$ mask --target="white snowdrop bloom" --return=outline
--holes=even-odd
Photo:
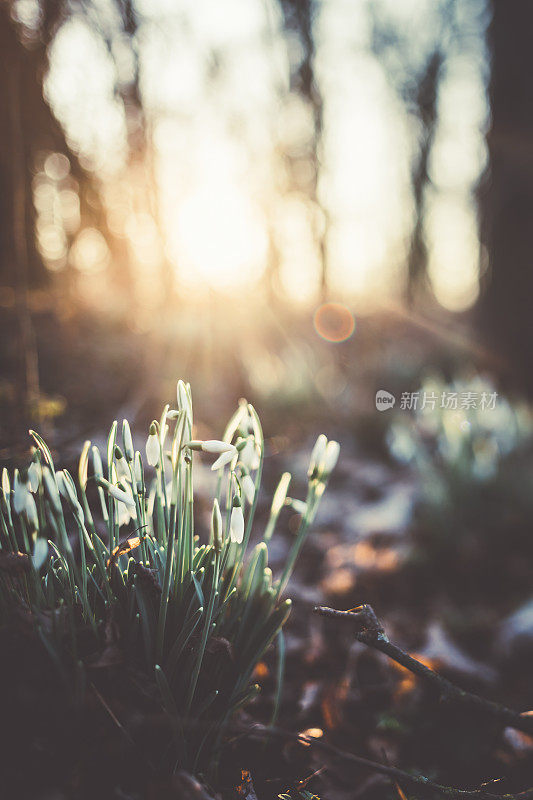
[[[211,466],[211,470],[215,471],[223,467],[227,464],[231,462],[237,455],[237,449],[231,444],[231,449],[221,453],[221,454]]]
[[[32,531],[38,531],[39,527],[38,516],[36,505],[32,494],[28,490],[26,498],[26,503],[24,508],[24,512],[28,523]]]
[[[39,570],[44,563],[47,557],[48,553],[48,544],[45,538],[37,538],[34,545],[34,549],[32,557],[33,564],[36,570]]]
[[[325,435],[321,433],[318,437],[312,451],[310,461],[308,472],[308,477],[311,477],[317,470],[321,470],[326,453],[327,443],[327,439]]]
[[[115,499],[129,507],[135,508],[135,502],[132,495],[117,486],[107,483],[107,490]]]
[[[255,484],[248,472],[242,476],[241,481],[241,487],[246,499],[250,505],[253,504],[255,496]]]
[[[253,438],[249,438],[246,443],[240,454],[240,459],[250,471],[258,469],[260,464],[260,455]]]
[[[14,476],[14,485],[13,506],[16,513],[20,513],[25,509],[27,498],[29,491],[26,483],[21,481],[17,469]]]
[[[241,503],[239,498],[236,495],[233,500],[233,505],[230,520],[230,541],[238,544],[242,543],[244,536],[244,518]]]
[[[328,442],[325,453],[323,465],[323,477],[328,478],[335,466],[338,460],[340,451],[340,446],[338,442],[333,440]]]
[[[115,446],[115,457],[116,469],[117,475],[119,480],[124,479],[129,481],[131,478],[130,471],[126,460],[121,450],[118,446]]]
[[[146,454],[148,462],[153,468],[159,464],[160,456],[160,444],[155,425],[152,423],[146,445]]]
[[[208,453],[215,454],[221,454],[227,452],[235,452],[235,446],[226,442],[218,440],[206,440],[201,442],[201,450]]]
[[[28,476],[30,487],[32,492],[37,492],[40,484],[42,473],[42,469],[40,463],[33,460],[28,469]]]
[[[42,471],[43,481],[47,496],[55,513],[61,514],[61,503],[57,485],[51,472],[48,467],[44,467]]]
[[[118,518],[117,520],[119,527],[129,524],[129,523],[135,516],[133,509],[126,505],[120,503],[118,507]]]
[[[287,503],[291,506],[294,511],[302,516],[305,516],[307,509],[307,505],[305,502],[298,499],[291,498],[287,498]]]

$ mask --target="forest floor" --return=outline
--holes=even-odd
[[[270,651],[255,673],[262,692],[243,714],[221,760],[219,785],[208,790],[225,797],[275,798],[282,794],[305,798],[306,790],[328,800],[434,797],[312,743],[317,742],[454,787],[476,789],[490,781],[485,791],[503,794],[533,786],[533,738],[457,706],[444,704],[408,671],[356,640],[349,625],[315,615],[317,604],[346,610],[367,602],[373,606],[391,640],[463,688],[521,711],[533,708],[533,638],[531,618],[531,552],[458,543],[443,555],[416,514],[419,486],[416,474],[391,462],[381,443],[371,449],[360,444],[365,421],[346,412],[325,420],[308,408],[299,416],[296,402],[282,416],[294,422],[281,425],[280,408],[265,402],[266,455],[264,481],[255,530],[259,537],[277,477],[286,469],[295,473],[295,495],[303,480],[312,444],[323,421],[341,443],[343,453],[288,589],[295,606],[286,627],[286,668],[277,727],[289,733],[307,732],[309,745],[286,734],[269,739],[241,731],[271,720],[276,690],[276,652]],[[143,742],[160,737],[163,723],[148,699],[131,704],[119,671],[97,679],[83,714],[62,705],[55,679],[27,637],[23,622],[4,641],[1,691],[7,742],[2,758],[3,781],[13,797],[58,800],[95,797],[128,800],[201,797],[201,788],[166,780],[143,762]],[[54,443],[67,466],[82,440],[105,428],[111,415],[136,410],[140,430],[159,407],[159,384],[138,389],[142,376],[130,335],[116,338],[110,352],[95,339],[56,342],[52,325],[40,354],[49,393],[65,399],[62,416],[48,426],[63,432]],[[296,522],[287,509],[269,549],[270,567],[279,574],[287,554]],[[237,399],[241,386],[227,386],[203,408],[206,429],[224,422],[229,395]],[[27,447],[20,440],[2,449],[3,461],[13,463],[12,451],[23,453]],[[92,385],[91,375],[101,367],[101,385]],[[197,513],[205,511],[200,487]],[[53,709],[55,725],[43,726]],[[4,391],[8,385],[9,366],[6,360]]]

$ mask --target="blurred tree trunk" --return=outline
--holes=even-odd
[[[480,191],[481,237],[487,253],[487,268],[482,278],[482,291],[479,307],[481,325],[489,341],[498,353],[505,357],[510,367],[516,371],[518,380],[533,393],[533,80],[533,49],[532,42],[533,20],[533,3],[529,0],[492,0],[493,17],[489,30],[489,43],[492,59],[492,68],[490,84],[491,126],[488,136],[490,167]]]
[[[292,183],[291,189],[301,191],[309,200],[313,211],[312,232],[318,251],[320,267],[319,286],[320,301],[324,303],[329,293],[328,256],[327,245],[329,221],[328,213],[320,198],[319,187],[323,158],[323,124],[324,106],[322,94],[315,73],[316,45],[314,35],[314,22],[319,9],[318,0],[280,0],[284,26],[287,32],[296,35],[301,45],[301,58],[292,66],[291,81],[291,91],[298,93],[311,110],[312,128],[305,152],[299,151],[295,154],[288,152],[284,154],[288,170]],[[309,166],[309,178],[302,182],[298,165],[303,156]]]
[[[26,239],[25,267],[28,280],[32,285],[41,284],[46,281],[46,271],[36,250],[33,232],[34,212],[31,189],[33,152],[31,142],[25,131],[32,131],[39,116],[35,101],[41,95],[34,69],[33,55],[24,48],[10,19],[8,5],[2,4],[0,8],[0,61],[2,76],[0,83],[0,166],[0,279],[3,284],[14,288],[17,284],[20,268],[15,255],[15,215],[19,212],[14,201],[15,192],[22,192],[24,199],[24,212],[17,224],[23,227],[18,233]]]
[[[31,171],[28,167],[32,157],[31,148],[24,133],[31,113],[27,103],[33,96],[33,87],[24,50],[17,37],[5,8],[0,8],[0,63],[4,77],[0,84],[0,115],[3,123],[0,127],[0,275],[4,284],[14,290],[16,321],[18,330],[13,338],[16,342],[15,373],[16,422],[23,428],[39,411],[39,380],[36,341],[28,301],[28,289],[30,282],[41,283],[44,277],[44,268],[35,250],[33,231],[33,206],[31,198]]]

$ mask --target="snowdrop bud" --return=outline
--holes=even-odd
[[[211,522],[211,531],[215,550],[218,554],[221,552],[223,543],[222,518],[218,502],[216,497],[213,504],[213,508]]]
[[[67,491],[65,478],[64,474],[62,470],[58,471],[57,470],[55,474],[57,486],[62,497],[69,500],[69,496]]]
[[[250,475],[246,470],[241,479],[241,487],[246,499],[250,505],[254,503],[253,502],[255,497],[255,485]]]
[[[19,471],[15,469],[14,478],[14,485],[13,506],[16,513],[19,514],[25,509],[28,490],[26,483],[21,481]]]
[[[282,475],[274,494],[271,507],[271,514],[275,515],[279,514],[284,504],[291,479],[291,474],[286,472]]]
[[[83,492],[85,489],[87,484],[88,470],[88,459],[89,449],[91,445],[91,441],[85,441],[80,456],[78,468],[78,477],[80,486]]]
[[[148,438],[146,444],[146,452],[148,463],[154,467],[159,464],[160,456],[160,445],[157,433],[157,428],[154,422],[152,422]]]
[[[128,421],[124,418],[123,423],[122,435],[123,437],[124,450],[126,458],[129,462],[132,462],[134,458],[134,449],[133,445],[131,432],[130,427]]]
[[[137,485],[137,489],[138,493],[144,492],[144,477],[142,461],[141,455],[139,451],[136,451],[135,455],[134,468],[134,472],[135,478]]]
[[[190,397],[190,387],[181,380],[179,380],[177,384],[177,401],[179,410],[185,410],[190,423],[192,424],[192,405]]]
[[[103,468],[100,453],[96,445],[92,446],[93,469],[95,477],[103,478]]]
[[[244,536],[244,518],[240,498],[236,495],[233,499],[230,521],[230,541],[238,544],[242,543]]]
[[[340,451],[340,445],[336,440],[328,442],[324,458],[323,469],[323,477],[328,478],[335,466],[338,460]]]
[[[10,494],[10,485],[9,474],[5,466],[2,472],[2,490],[5,496],[7,502]]]
[[[41,469],[40,460],[36,459],[34,454],[34,458],[28,468],[28,478],[30,486],[32,492],[37,492],[41,481],[42,470]],[[40,452],[36,450],[36,455]]]
[[[213,454],[220,454],[226,452],[234,452],[235,450],[234,445],[218,440],[206,440],[201,443],[201,447],[202,451]]]
[[[223,467],[227,464],[231,462],[237,455],[237,451],[235,447],[231,445],[231,450],[222,453],[211,466],[211,470],[215,471]]]
[[[170,409],[167,413],[167,419],[172,420],[177,419],[179,415],[179,411],[178,410]]]
[[[53,477],[48,467],[43,467],[42,473],[43,475],[43,483],[49,501],[53,509],[56,514],[62,514],[62,509],[59,494],[56,482]]]
[[[327,437],[322,433],[317,439],[311,454],[310,462],[308,472],[308,477],[312,478],[316,477],[318,470],[321,469],[323,460],[325,456],[327,445]]]

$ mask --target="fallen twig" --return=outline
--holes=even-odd
[[[422,775],[414,775],[398,768],[374,761],[339,749],[321,739],[315,739],[277,727],[271,726],[254,725],[246,728],[241,728],[242,733],[249,736],[271,736],[301,743],[307,746],[312,746],[330,755],[353,763],[389,777],[394,780],[426,792],[436,792],[445,797],[458,798],[474,798],[478,800],[533,800],[533,787],[520,792],[500,794],[491,793],[484,788],[474,789],[465,789],[439,784]],[[231,730],[237,729],[233,726]]]
[[[363,605],[347,612],[326,607],[315,607],[315,612],[325,617],[336,618],[356,624],[359,628],[354,634],[356,639],[366,645],[382,652],[397,663],[404,667],[438,690],[443,699],[459,703],[482,713],[488,714],[505,726],[509,726],[533,736],[533,714],[521,713],[462,689],[438,673],[428,667],[397,646],[390,642],[371,606]]]

